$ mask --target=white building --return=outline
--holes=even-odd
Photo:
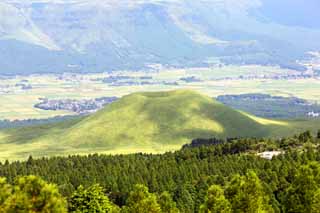
[[[265,151],[267,152],[258,153],[257,155],[261,157],[262,158],[270,160],[275,156],[277,156],[281,154],[283,154],[283,152],[281,151]]]

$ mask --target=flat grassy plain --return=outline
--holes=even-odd
[[[59,123],[11,129],[0,130],[0,161],[9,160],[25,160],[30,155],[37,158],[47,156],[99,153],[110,154],[124,154],[140,152],[147,153],[160,153],[177,150],[183,145],[196,138],[227,137],[285,137],[307,130],[316,131],[320,126],[320,119],[310,120],[301,120],[281,121],[255,117],[244,112],[240,112],[225,106],[209,97],[190,90],[176,90],[165,92],[145,92],[128,95],[113,103],[96,113],[85,117]]]
[[[151,91],[166,91],[176,89],[190,89],[201,92],[212,97],[228,94],[259,93],[264,93],[273,95],[290,96],[295,96],[313,101],[320,102],[320,79],[278,80],[252,79],[239,79],[239,76],[248,77],[256,77],[292,74],[296,74],[296,71],[288,70],[276,67],[252,66],[227,66],[211,68],[171,69],[167,69],[159,71],[151,71],[147,73],[142,71],[133,72],[121,71],[114,73],[110,73],[83,75],[66,75],[62,76],[48,75],[18,76],[10,78],[4,78],[0,79],[0,119],[19,120],[34,118],[44,118],[53,117],[59,115],[72,115],[72,112],[62,111],[47,111],[34,108],[34,105],[40,102],[39,98],[62,99],[89,99],[107,96],[116,96],[120,97],[134,92]],[[130,85],[116,86],[96,80],[110,76],[128,76],[133,78],[129,81],[138,82],[143,82],[138,78],[146,76],[153,78],[147,81],[153,84],[139,85]],[[180,80],[184,77],[193,77],[202,80],[199,82],[186,82]],[[27,82],[26,84],[31,85],[33,89],[23,90],[17,85],[22,82]],[[176,82],[178,85],[167,84]]]

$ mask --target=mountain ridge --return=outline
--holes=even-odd
[[[112,70],[145,68],[150,64],[157,63],[170,66],[206,66],[209,58],[217,58],[224,63],[239,64],[263,64],[280,65],[295,64],[297,59],[304,57],[305,52],[320,49],[320,44],[315,38],[320,37],[320,28],[315,23],[310,26],[304,23],[311,23],[299,17],[299,22],[295,22],[294,14],[283,20],[278,16],[269,15],[279,3],[274,0],[257,0],[253,1],[245,0],[236,1],[232,0],[221,0],[192,1],[188,0],[162,1],[155,0],[131,1],[124,0],[92,1],[85,0],[69,1],[65,0],[53,1],[24,1],[18,0],[10,1],[6,0],[0,4],[0,39],[6,49],[0,52],[0,58],[9,58],[6,62],[0,62],[0,74],[21,74],[59,72],[99,72]],[[299,7],[299,13],[304,14],[308,17],[318,18],[317,13],[307,14],[311,6],[302,7],[301,4],[294,4],[286,0],[280,4],[282,13],[289,12],[290,6]],[[26,62],[22,66],[20,61],[15,59],[16,55],[18,59],[24,57]],[[22,55],[25,48],[34,55]],[[320,4],[314,1],[312,5]],[[57,63],[51,64],[52,59]],[[29,68],[26,72],[25,67]]]

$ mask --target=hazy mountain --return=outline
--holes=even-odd
[[[316,0],[310,0],[306,3],[301,0],[284,0],[280,1],[273,0],[121,0],[4,0],[0,4],[0,74],[19,73],[78,71],[85,72],[106,71],[113,69],[130,69],[141,68],[150,63],[159,63],[180,66],[202,65],[212,57],[218,57],[226,63],[252,63],[290,65],[297,59],[303,56],[306,51],[315,50],[320,50],[320,42],[316,39],[320,37],[320,15],[317,11],[320,7],[320,3]]]

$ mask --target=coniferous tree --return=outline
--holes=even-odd
[[[161,208],[157,201],[157,196],[151,193],[150,193],[147,187],[139,184],[135,185],[134,189],[130,193],[125,206],[123,207],[122,212],[127,213],[161,213]]]
[[[203,205],[201,205],[199,213],[213,213],[217,212],[222,213],[231,213],[231,206],[230,202],[226,199],[224,195],[224,191],[221,187],[217,185],[214,185],[209,188],[207,196]]]
[[[311,212],[311,208],[315,205],[314,201],[318,199],[317,191],[320,187],[320,168],[319,164],[313,163],[306,166],[301,166],[294,178],[290,186],[286,191],[286,194],[283,202],[285,211],[288,212],[299,212],[304,213]]]
[[[320,211],[320,189],[317,189],[313,196],[311,206],[310,210],[311,208],[311,211],[309,212],[314,213],[319,213]]]
[[[183,186],[179,186],[177,191],[175,194],[175,200],[177,200],[177,205],[180,211],[187,213],[193,213],[194,211],[195,206],[194,205],[194,200],[191,193],[190,193],[188,189],[188,185],[181,185]]]
[[[31,212],[38,213],[43,212],[62,213],[67,212],[66,203],[65,199],[61,196],[56,185],[50,184],[47,183],[40,178],[35,176],[28,176],[24,177],[21,177],[16,180],[10,195],[5,201],[3,206],[4,212],[8,213],[23,212]]]
[[[232,208],[233,212],[246,213],[255,213],[259,212],[260,213],[264,212],[268,213],[273,212],[272,207],[268,204],[270,198],[265,192],[260,181],[255,172],[250,171],[244,176],[235,175],[229,184],[226,189],[226,198],[230,201]]]
[[[309,131],[306,131],[300,134],[298,138],[299,138],[299,140],[305,143],[311,140],[312,138],[312,136],[311,131],[307,130]]]
[[[86,189],[82,186],[79,186],[75,192],[73,194],[70,199],[69,204],[69,212],[84,213],[89,213],[93,212],[97,213],[118,212],[120,211],[119,208],[110,202],[108,197],[106,196],[102,187],[98,185],[94,185]]]
[[[12,186],[7,183],[5,178],[0,178],[0,212],[5,212],[5,210],[6,202],[9,196],[11,195],[12,191]]]
[[[161,211],[164,213],[179,213],[179,211],[177,207],[176,208],[176,204],[173,200],[171,194],[167,192],[163,192],[160,196],[159,195],[158,202],[161,208]]]

